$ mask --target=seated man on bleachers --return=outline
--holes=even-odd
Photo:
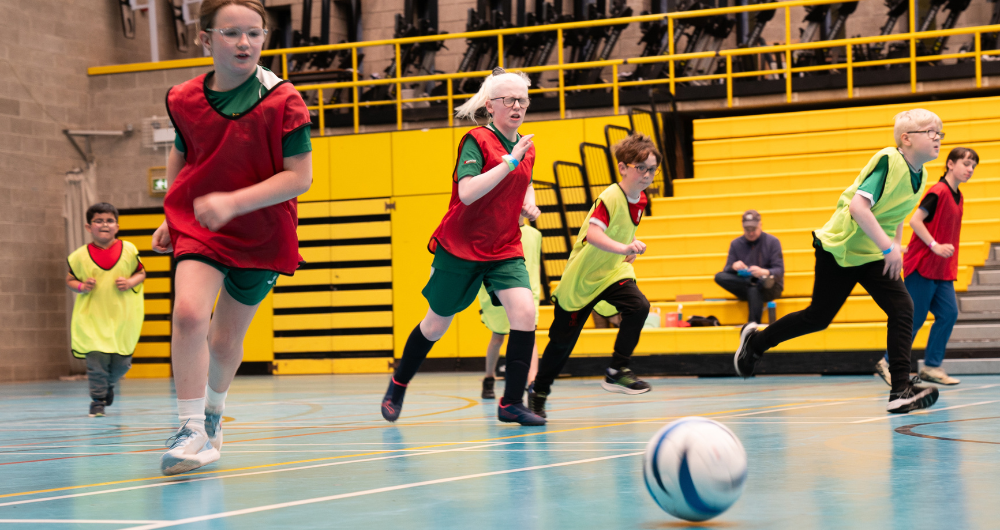
[[[740,299],[748,301],[749,321],[760,324],[764,303],[779,298],[783,289],[783,277],[784,271],[782,250],[780,241],[775,237],[762,231],[760,214],[755,210],[747,210],[742,217],[744,235],[733,240],[730,245],[726,266],[723,271],[714,276],[716,283]]]

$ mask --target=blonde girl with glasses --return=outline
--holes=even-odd
[[[476,300],[480,287],[485,287],[493,306],[503,306],[510,326],[506,358],[506,387],[497,412],[499,421],[527,425],[544,425],[545,419],[532,413],[522,404],[535,338],[535,306],[521,242],[519,216],[534,220],[539,216],[531,183],[535,153],[531,134],[522,136],[517,132],[527,112],[529,80],[526,75],[497,68],[484,81],[479,91],[455,112],[459,118],[473,118],[477,111],[484,108],[489,116],[489,124],[471,130],[460,141],[459,154],[452,177],[452,195],[448,210],[429,242],[428,248],[434,255],[430,278],[422,293],[430,304],[427,313],[411,333],[381,404],[381,412],[386,421],[395,422],[399,417],[407,387],[436,341],[445,334],[454,316]]]
[[[201,44],[213,57],[214,70],[168,90],[167,108],[177,134],[167,164],[168,190],[164,203],[166,220],[153,235],[153,249],[162,253],[173,252],[176,262],[171,351],[180,427],[168,441],[169,450],[161,456],[161,472],[171,475],[196,469],[219,459],[222,442],[221,420],[227,392],[243,357],[243,339],[258,307],[273,286],[279,274],[292,275],[299,265],[296,197],[309,189],[312,179],[311,146],[309,139],[310,117],[300,94],[288,83],[258,65],[266,29],[266,12],[259,0],[207,0],[201,3]]]

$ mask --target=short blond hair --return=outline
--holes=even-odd
[[[901,112],[896,115],[894,119],[894,137],[898,148],[902,146],[901,135],[910,131],[923,130],[928,126],[936,127],[938,131],[943,128],[943,121],[934,113],[925,109],[918,108]]]

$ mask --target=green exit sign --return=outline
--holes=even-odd
[[[167,178],[154,178],[152,184],[152,191],[155,193],[166,193],[167,189]]]

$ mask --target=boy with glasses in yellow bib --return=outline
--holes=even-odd
[[[539,363],[539,369],[534,383],[529,388],[529,406],[534,413],[546,417],[545,404],[553,382],[567,362],[585,324],[595,306],[602,301],[615,308],[622,317],[610,364],[606,371],[602,386],[606,391],[631,395],[649,392],[650,386],[635,376],[628,366],[650,308],[649,302],[637,286],[632,262],[646,251],[646,245],[634,237],[648,201],[644,191],[653,183],[661,157],[654,143],[645,135],[633,134],[614,146],[621,181],[610,186],[601,193],[583,223],[559,284],[551,295],[555,306],[554,319],[549,331],[549,342]]]

